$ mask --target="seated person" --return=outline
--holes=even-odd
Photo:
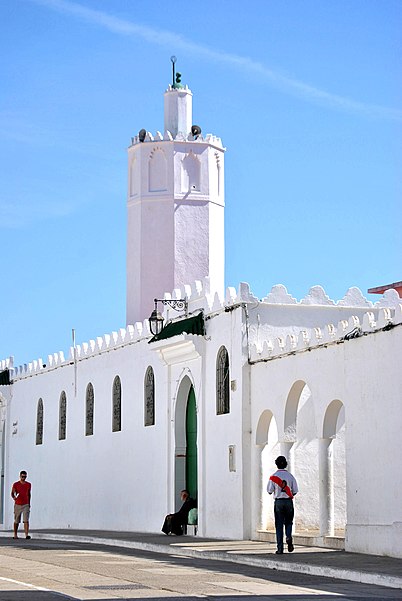
[[[175,513],[167,515],[163,524],[162,531],[167,535],[171,533],[177,535],[183,535],[183,526],[187,525],[189,511],[197,506],[196,501],[190,497],[188,490],[182,490],[180,494],[183,503],[179,511]]]

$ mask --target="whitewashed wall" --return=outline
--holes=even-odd
[[[320,457],[328,407],[343,406],[332,429],[337,435],[331,446],[334,457],[334,527],[339,531],[346,524],[346,546],[347,550],[401,556],[402,501],[399,484],[393,475],[402,447],[399,431],[401,376],[397,361],[400,345],[402,309],[399,304],[391,308],[372,307],[364,316],[352,317],[360,307],[343,307],[341,324],[329,330],[324,324],[322,306],[295,306],[290,313],[281,303],[259,303],[243,284],[238,293],[228,292],[226,308],[215,295],[209,297],[207,284],[196,283],[191,289],[174,291],[177,298],[187,291],[192,311],[206,306],[206,337],[183,335],[148,345],[149,332],[140,324],[78,348],[77,396],[74,392],[74,367],[71,356],[66,361],[62,355],[49,356],[46,369],[39,361],[15,370],[15,382],[2,399],[3,413],[6,405],[6,430],[5,486],[7,492],[21,469],[27,469],[33,487],[32,528],[107,529],[158,532],[165,514],[177,508],[179,484],[175,479],[178,417],[182,416],[189,385],[193,385],[197,402],[199,515],[201,537],[253,538],[260,527],[272,527],[272,507],[264,491],[276,455],[287,453],[301,489],[296,501],[296,521],[298,530],[318,531],[323,526]],[[222,344],[228,349],[230,364],[230,414],[216,415],[216,356]],[[144,375],[149,364],[154,368],[156,389],[155,426],[144,427]],[[256,329],[270,322],[280,324],[286,333],[289,313],[300,332],[296,341],[288,334],[278,340],[256,339]],[[122,380],[122,432],[112,432],[112,383],[117,374]],[[85,436],[85,390],[90,381],[95,391],[94,436]],[[67,439],[58,441],[59,401],[63,389],[67,396]],[[43,445],[35,445],[37,399],[42,398],[45,412]],[[5,528],[12,527],[12,500],[5,494]],[[235,471],[229,471],[229,446],[235,447]],[[316,313],[319,328],[307,327]],[[347,340],[344,335],[353,330],[361,336]],[[331,306],[331,319],[335,321],[337,308]],[[260,321],[254,317],[259,306]]]
[[[31,523],[35,528],[49,527],[96,528],[153,531],[157,530],[166,511],[166,482],[165,473],[166,447],[157,442],[166,439],[166,406],[164,369],[156,357],[143,352],[138,344],[105,353],[79,362],[77,396],[74,396],[74,366],[60,367],[51,372],[19,381],[14,385],[14,394],[10,409],[10,419],[18,422],[18,433],[10,438],[7,481],[9,488],[22,468],[27,469],[33,486]],[[144,428],[143,380],[148,363],[154,366],[155,373],[156,395],[156,426]],[[120,375],[122,388],[122,432],[112,432],[112,383],[116,375]],[[85,391],[89,381],[94,385],[95,403],[94,436],[85,436]],[[59,399],[62,389],[67,393],[67,440],[58,440]],[[36,413],[38,398],[44,399],[44,432],[42,445],[35,445]],[[11,526],[11,506],[8,511]]]
[[[263,411],[272,411],[278,428],[279,441],[285,441],[284,423],[288,396],[295,383],[305,381],[312,395],[298,406],[296,438],[290,453],[292,467],[300,486],[300,492],[295,501],[296,513],[296,529],[319,529],[320,519],[318,472],[318,440],[323,437],[323,426],[326,409],[332,401],[339,400],[344,404],[346,426],[342,427],[342,414],[338,425],[340,437],[335,442],[335,521],[339,529],[346,506],[346,550],[359,552],[402,556],[401,530],[402,524],[402,496],[395,470],[402,451],[402,440],[399,434],[401,393],[402,377],[398,364],[398,351],[401,339],[401,328],[397,326],[389,331],[380,331],[338,344],[255,364],[251,369],[252,419],[254,436]],[[257,489],[254,507],[262,503]],[[341,481],[346,479],[346,499]],[[275,453],[284,448],[277,444]],[[272,460],[274,454],[268,452],[268,459]],[[346,473],[342,468],[346,457]],[[265,467],[264,479],[270,471]]]
[[[188,377],[195,389],[198,424],[198,462],[200,535],[241,537],[243,533],[243,519],[241,515],[243,478],[242,459],[242,389],[241,314],[222,313],[215,318],[207,321],[207,338],[185,335],[148,345],[148,338],[79,359],[77,370],[77,396],[74,395],[74,364],[68,361],[55,367],[23,376],[13,385],[13,398],[9,406],[9,420],[18,422],[18,431],[9,437],[9,460],[6,478],[7,490],[18,476],[20,469],[26,469],[33,487],[31,523],[33,528],[64,528],[103,529],[159,532],[165,513],[177,509],[179,487],[175,486],[175,448],[177,403],[187,401],[179,398],[182,380]],[[231,414],[216,416],[216,355],[222,344],[226,346],[230,357],[231,379],[236,380],[237,389],[231,394]],[[155,426],[144,427],[144,377],[148,365],[152,365],[155,375]],[[112,432],[112,384],[116,375],[120,376],[122,389],[122,432]],[[95,400],[94,436],[85,436],[85,392],[89,382],[93,384]],[[67,440],[58,440],[60,394],[64,390],[67,396]],[[44,429],[42,445],[35,445],[37,404],[40,397],[44,402]],[[228,472],[228,446],[236,445],[236,472]],[[12,526],[12,500],[6,496],[6,528]],[[219,491],[223,488],[227,493],[224,505]]]

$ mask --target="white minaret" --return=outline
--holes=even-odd
[[[164,97],[164,136],[157,132],[155,136],[143,130],[133,139],[128,151],[128,196],[127,200],[128,216],[127,255],[127,325],[149,318],[154,307],[153,298],[164,298],[164,293],[209,276],[211,292],[224,293],[224,150],[220,139],[208,134],[205,138],[192,128],[192,92],[179,84],[169,85]]]

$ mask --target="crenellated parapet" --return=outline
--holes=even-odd
[[[399,304],[400,300],[398,293],[394,290],[387,290],[379,301],[374,303],[364,297],[364,296],[358,287],[350,287],[343,298],[337,301],[332,300],[321,286],[317,285],[312,287],[304,298],[299,301],[289,294],[285,286],[280,284],[274,286],[266,297],[263,298],[261,302],[271,304],[280,304],[287,305],[296,304],[303,305],[353,307],[394,307]]]
[[[5,359],[1,360],[0,361],[0,372],[5,370],[8,369],[12,369],[13,367],[14,358],[15,357],[11,356]]]
[[[261,343],[251,342],[250,347],[250,359],[251,363],[266,361],[284,356],[296,354],[300,352],[328,346],[332,344],[338,344],[376,332],[388,330],[402,323],[402,303],[398,303],[394,308],[385,307],[379,309],[377,320],[371,311],[366,312],[361,320],[353,314],[348,320],[341,320],[336,325],[328,324],[323,327],[319,326],[306,330],[301,330],[297,335],[289,334],[265,340]]]
[[[143,139],[138,135],[132,137],[131,140],[130,148],[139,144],[162,142],[170,142],[174,141],[179,142],[194,142],[200,144],[205,143],[220,149],[224,149],[221,138],[210,133],[209,133],[204,136],[201,134],[194,136],[190,132],[186,135],[180,132],[173,136],[170,131],[166,130],[163,135],[159,130],[154,135],[150,132],[146,132],[144,139]]]
[[[64,367],[89,358],[138,342],[145,339],[149,339],[151,335],[148,320],[146,320],[142,323],[137,323],[103,335],[87,342],[80,343],[74,347],[70,347],[67,359],[62,351],[48,355],[46,364],[42,358],[14,368],[13,371],[13,379],[16,380],[48,372],[58,368]]]
[[[402,307],[400,298],[395,290],[387,290],[377,303],[373,303],[366,299],[358,288],[350,288],[339,302],[330,299],[321,286],[313,286],[304,298],[299,301],[291,295],[283,285],[275,285],[267,295],[261,300],[251,292],[249,284],[242,282],[237,289],[228,286],[224,300],[211,291],[209,278],[205,277],[164,294],[165,299],[187,299],[189,316],[201,310],[207,315],[222,313],[229,308],[239,306],[247,306],[250,318],[250,344],[252,360],[263,360],[306,349],[324,345],[352,337],[352,333],[368,333],[383,329],[389,325],[395,325],[402,322]],[[143,340],[148,341],[152,335],[150,331],[148,319],[82,343],[70,348],[66,357],[62,351],[49,355],[45,363],[41,358],[15,368],[11,357],[0,362],[0,370],[11,369],[14,380],[36,375],[72,364]],[[184,313],[178,313],[166,305],[158,307],[167,321],[183,317]],[[325,317],[330,309],[343,317],[332,323],[325,322]],[[287,326],[290,314],[292,318],[292,327]],[[311,326],[302,325],[315,319]],[[308,319],[304,321],[306,314]]]

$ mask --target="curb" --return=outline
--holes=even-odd
[[[338,568],[332,568],[328,566],[318,566],[301,563],[289,563],[276,559],[269,559],[211,551],[198,551],[194,549],[185,548],[168,545],[162,545],[133,541],[87,536],[49,534],[36,532],[35,539],[95,544],[99,545],[135,549],[156,553],[228,562],[256,567],[261,567],[278,571],[292,572],[315,576],[338,579],[398,589],[402,589],[402,577],[390,576],[378,573],[371,573],[358,570]]]

